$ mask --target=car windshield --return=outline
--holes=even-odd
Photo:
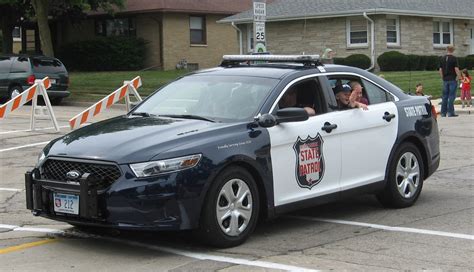
[[[231,76],[192,75],[180,79],[171,83],[160,90],[133,111],[154,115],[207,120],[222,122],[249,119],[256,115],[268,95],[279,81],[275,79],[254,77]]]

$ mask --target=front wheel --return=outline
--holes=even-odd
[[[383,192],[379,193],[377,197],[380,202],[386,206],[397,208],[403,208],[411,206],[415,203],[421,192],[423,184],[423,160],[417,147],[411,143],[403,143],[397,150],[393,159],[391,162],[386,186]]]
[[[196,233],[198,239],[209,245],[223,248],[236,246],[242,243],[248,238],[255,228],[259,213],[259,198],[257,186],[251,174],[243,168],[239,167],[230,167],[222,172],[214,181],[210,188],[204,205],[200,222],[200,228]]]
[[[23,92],[23,88],[20,86],[15,85],[15,86],[10,87],[9,92],[9,98],[10,100],[21,94]]]

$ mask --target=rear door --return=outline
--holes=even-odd
[[[349,83],[355,81],[359,82],[363,88],[363,93],[369,101],[368,110],[364,110],[359,108],[344,110],[336,112],[337,116],[337,120],[333,120],[337,126],[337,132],[340,136],[341,144],[341,173],[340,182],[341,190],[345,190],[365,185],[384,180],[388,159],[393,146],[396,140],[398,127],[398,112],[396,106],[393,101],[397,98],[373,82],[365,78],[353,75],[341,75],[329,76],[330,82],[340,81]]]
[[[11,58],[7,56],[0,56],[0,96],[4,97],[8,96],[8,88],[9,84],[8,83],[8,79],[10,71],[11,63]]]

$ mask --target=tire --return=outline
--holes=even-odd
[[[60,98],[52,98],[51,100],[51,104],[53,105],[57,105],[61,104],[63,98],[59,97]]]
[[[9,94],[8,92],[9,97],[9,101],[10,100],[19,95],[23,92],[23,88],[20,86],[16,85],[9,87]]]
[[[417,147],[411,143],[403,143],[397,150],[393,159],[390,163],[386,186],[383,192],[379,193],[377,196],[378,200],[385,206],[396,208],[403,208],[412,206],[418,198],[421,192],[423,184],[424,168],[422,157]]]
[[[256,225],[259,213],[259,196],[257,186],[251,174],[243,168],[239,167],[229,167],[217,176],[210,188],[208,193],[202,210],[199,229],[195,233],[195,237],[204,243],[215,247],[226,248],[236,246],[242,244],[251,234],[254,230]]]

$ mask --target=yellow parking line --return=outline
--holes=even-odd
[[[32,247],[39,246],[57,241],[57,239],[44,239],[46,240],[42,240],[34,242],[22,244],[14,246],[1,249],[0,250],[0,254],[5,254],[20,250],[27,249]]]

